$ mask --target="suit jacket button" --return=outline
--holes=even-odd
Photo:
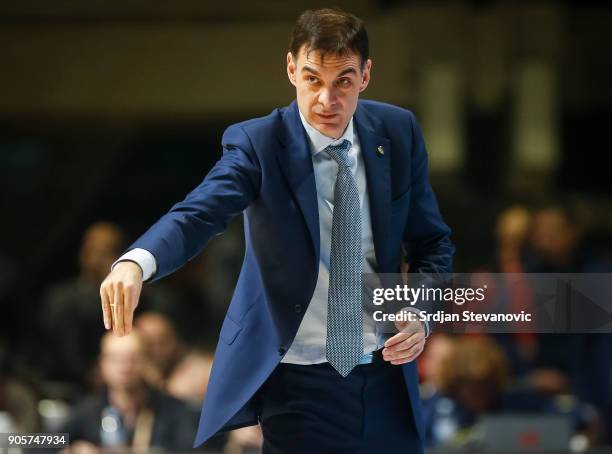
[[[281,356],[285,354],[286,352],[285,348],[281,347],[278,350],[279,355],[281,355]]]
[[[302,311],[302,305],[300,304],[295,304],[294,308],[296,313],[301,313]]]

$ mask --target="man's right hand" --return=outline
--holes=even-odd
[[[134,311],[138,304],[143,282],[142,270],[139,265],[134,262],[128,261],[123,261],[116,264],[112,271],[101,284],[100,291],[104,323],[106,330],[113,329],[116,336],[121,336],[131,333]]]

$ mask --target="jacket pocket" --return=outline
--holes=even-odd
[[[231,345],[239,334],[243,327],[239,324],[226,315],[219,335],[220,339],[227,344]]]

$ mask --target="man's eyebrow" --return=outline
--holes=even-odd
[[[347,74],[357,74],[357,72],[354,68],[350,67],[352,68],[347,68],[340,72],[336,77],[341,77]],[[312,68],[308,66],[303,66],[302,71],[303,72],[310,72],[320,77],[320,73],[313,68]]]
[[[305,65],[302,69],[302,72],[310,72],[316,75],[320,76],[320,73],[314,69],[310,67]]]
[[[354,68],[350,67],[352,68],[348,68],[340,72],[337,77],[339,77],[343,76],[347,74],[357,74],[357,72]]]

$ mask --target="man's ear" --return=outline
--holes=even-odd
[[[370,79],[371,70],[372,64],[372,60],[368,59],[365,64],[362,73],[362,77],[361,84],[359,89],[359,93],[365,90],[369,83]]]
[[[287,52],[287,73],[289,80],[292,85],[296,86],[296,76],[297,66],[295,61],[291,52]]]

